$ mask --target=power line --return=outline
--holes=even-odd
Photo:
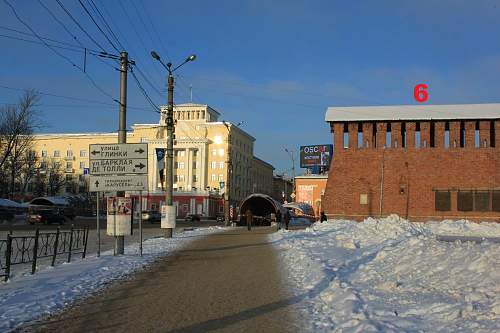
[[[158,29],[157,29],[155,24],[145,6],[143,1],[139,1],[139,2],[143,8],[146,15],[149,19],[150,20],[147,20],[151,25],[154,33],[160,43],[159,43],[161,48],[165,55],[168,61],[170,61],[170,57],[169,54],[164,46],[164,44],[160,34],[158,34]]]
[[[15,40],[22,41],[39,45],[46,46],[47,44],[37,41],[25,39],[20,37],[16,37],[2,34],[0,34],[0,37],[7,38]],[[60,46],[51,44],[48,44],[50,47],[62,49],[70,51],[79,53],[83,53],[83,51],[78,49],[74,49],[67,47]]]
[[[89,34],[80,24],[73,16],[64,6],[61,2],[60,0],[55,0],[64,11],[71,19],[80,29],[82,31],[83,31],[88,38],[103,51],[106,52],[106,50]]]
[[[135,74],[134,70],[133,72],[133,67],[130,67],[130,71],[138,87],[148,102],[155,110],[155,112],[160,113],[161,113],[161,111],[159,107],[154,103],[143,87],[139,80]]]
[[[122,49],[123,50],[125,50],[125,48],[116,35],[106,20],[93,0],[90,0],[90,5],[91,7],[94,11],[100,18],[106,28],[111,35],[118,44]]]
[[[111,103],[95,100],[77,97],[58,94],[55,94],[35,89],[38,94],[51,97],[67,99],[67,100],[80,101],[88,103],[92,103],[99,104],[105,106],[112,106],[116,107],[116,103]],[[20,88],[8,86],[0,84],[0,88],[16,91],[25,91],[28,89],[26,88]],[[140,110],[149,110],[149,108],[140,107],[134,106],[127,106],[128,108]]]
[[[98,29],[104,36],[106,39],[110,44],[116,51],[116,52],[120,53],[120,51],[114,44],[107,35],[102,29],[99,25],[95,20],[92,15],[88,10],[81,0],[78,0],[80,4],[84,10]]]

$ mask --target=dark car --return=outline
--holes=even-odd
[[[14,219],[14,215],[13,211],[7,208],[1,207],[0,210],[0,221],[1,223],[5,223],[13,220]]]
[[[143,211],[142,214],[142,219],[143,221],[147,221],[152,223],[161,221],[161,213],[156,211]]]
[[[61,225],[65,223],[66,219],[64,215],[60,214],[57,210],[35,210],[37,211],[32,211],[28,216],[28,223],[31,224],[39,223],[46,224],[56,223]]]
[[[185,217],[185,221],[199,221],[201,220],[201,216],[198,214],[189,214]]]

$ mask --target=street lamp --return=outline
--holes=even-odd
[[[295,201],[295,195],[296,197],[295,190],[295,164],[294,155],[294,151],[289,150],[286,148],[283,149],[289,154],[292,162],[292,187],[292,192],[291,196],[293,201]]]
[[[171,239],[175,223],[176,213],[173,204],[173,136],[174,132],[173,109],[173,103],[174,81],[173,73],[182,66],[188,62],[194,61],[196,59],[196,55],[191,55],[184,60],[181,64],[172,69],[172,63],[169,62],[166,64],[162,61],[159,54],[155,51],[151,51],[151,56],[156,60],[161,63],[168,72],[168,100],[166,120],[167,138],[167,148],[165,160],[166,178],[165,176],[166,193],[165,198],[166,212],[166,223],[161,227],[166,228],[166,237]]]

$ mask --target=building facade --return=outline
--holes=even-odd
[[[268,184],[260,184],[266,178],[261,176],[267,172],[272,179],[273,167],[264,168],[259,164],[255,164],[254,149],[255,138],[240,128],[231,124],[218,121],[220,114],[210,106],[190,103],[174,106],[174,119],[176,123],[174,143],[174,203],[178,208],[178,213],[182,215],[195,213],[212,216],[216,213],[222,213],[222,184],[227,182],[228,173],[231,178],[231,187],[230,200],[237,202],[249,195],[254,188],[264,188]],[[88,187],[88,176],[83,173],[89,166],[89,144],[117,144],[118,137],[117,133],[83,133],[79,134],[41,134],[35,136],[34,150],[39,164],[39,171],[43,176],[54,172],[54,165],[63,173],[66,181],[56,194],[70,194],[86,192]],[[127,135],[127,143],[148,143],[148,191],[145,195],[148,199],[148,209],[157,209],[164,198],[161,181],[160,169],[157,164],[156,149],[165,149],[167,145],[165,121],[162,115],[158,124],[135,124]],[[231,145],[232,172],[227,172],[228,146]],[[230,131],[231,142],[228,141]],[[34,191],[34,183],[30,189]]]
[[[323,205],[328,216],[361,220],[369,216],[382,216],[397,214],[410,220],[449,219],[462,219],[500,221],[500,104],[477,104],[473,105],[436,105],[361,107],[339,107],[329,108],[326,113],[326,121],[330,124],[334,145],[334,157],[331,164]]]
[[[286,203],[292,201],[290,197],[293,191],[293,182],[285,177],[284,175],[275,175],[273,178],[273,193],[272,197],[276,200],[281,203]]]

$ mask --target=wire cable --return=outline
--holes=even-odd
[[[104,24],[105,27],[117,43],[121,48],[123,50],[125,50],[125,48],[116,35],[106,20],[93,0],[90,0],[90,6],[93,10],[98,16]]]
[[[81,0],[78,0],[78,1],[84,10],[92,21],[96,26],[101,33],[103,34],[106,39],[110,44],[116,51],[116,52],[120,53],[120,51],[114,44],[107,35],[102,29],[99,25],[95,20],[91,13],[88,10]]]

